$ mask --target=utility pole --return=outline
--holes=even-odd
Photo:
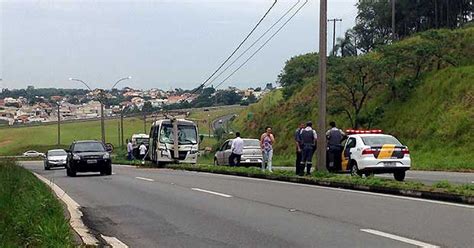
[[[121,122],[117,123],[117,126],[118,130],[117,128],[118,134],[118,143],[117,144],[119,145],[121,140],[120,133],[120,123]]]
[[[396,10],[395,6],[396,4],[396,0],[391,0],[392,7],[391,5],[392,13],[392,40],[394,41],[396,40],[396,36],[395,23],[396,22],[395,17]]]
[[[122,108],[120,117],[120,121],[121,137],[121,147],[125,146],[124,145],[124,133],[123,118],[124,118],[123,115],[123,108]]]
[[[147,133],[146,130],[146,114],[143,110],[143,114],[144,128],[144,133],[146,134]]]
[[[337,21],[341,21],[342,23],[342,19],[334,18],[332,19],[328,19],[328,22],[333,22],[333,39],[332,52],[332,56],[335,56],[335,45],[336,33],[335,28],[336,30],[336,23]]]
[[[61,141],[60,136],[60,102],[57,102],[57,121],[58,126],[57,130],[58,132],[57,139],[58,137],[57,144],[58,145],[60,145],[60,139]]]
[[[100,101],[101,109],[101,136],[103,144],[105,144],[106,141],[105,136],[105,124],[104,109],[103,98],[102,96]]]
[[[326,102],[327,80],[326,76],[327,56],[327,0],[320,0],[320,9],[319,52],[319,77],[320,81],[319,96],[319,106],[318,123],[317,156],[317,167],[318,171],[326,171],[326,138],[325,134],[326,120]]]

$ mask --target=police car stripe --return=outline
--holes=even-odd
[[[393,154],[395,146],[395,145],[390,144],[387,144],[383,145],[377,158],[378,159],[384,159],[391,158]]]

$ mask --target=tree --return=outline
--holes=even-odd
[[[282,71],[278,76],[278,82],[283,88],[284,86],[283,93],[284,96],[287,100],[297,88],[304,84],[306,78],[311,77],[316,75],[318,71],[318,55],[315,53],[308,53],[308,54],[296,56],[287,61]]]
[[[351,29],[347,31],[346,30],[344,37],[345,38],[337,38],[335,47],[334,48],[333,53],[337,55],[338,53],[339,55],[339,52],[342,57],[352,56],[356,56],[358,55],[357,51],[357,47],[356,38],[354,32],[355,31]]]
[[[330,113],[345,113],[350,121],[353,128],[358,128],[363,124],[367,122],[363,113],[366,102],[382,84],[381,69],[380,65],[375,59],[366,55],[357,57],[346,57],[337,61],[333,60],[332,66],[329,75],[330,94],[328,98],[331,100],[330,107],[331,105]]]

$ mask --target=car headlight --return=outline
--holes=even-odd
[[[110,155],[111,154],[107,153],[103,155],[103,159],[110,159]]]
[[[73,160],[79,160],[82,158],[78,155],[74,154],[73,156]]]

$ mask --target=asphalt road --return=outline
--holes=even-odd
[[[231,114],[224,116],[220,117],[213,121],[212,126],[213,130],[215,130],[220,128],[224,128],[227,122],[229,122],[231,119],[235,114]],[[218,122],[221,120],[222,120],[222,123]]]
[[[474,173],[449,172],[437,171],[421,171],[410,170],[406,172],[405,181],[414,181],[423,182],[424,184],[431,185],[438,182],[446,180],[447,181],[454,184],[474,184]],[[376,174],[375,177],[377,177],[393,179],[393,174]],[[285,170],[295,170],[295,167],[274,167],[274,169]],[[344,174],[349,176],[351,174]]]
[[[410,247],[434,245],[444,247],[471,247],[474,242],[474,207],[470,206],[321,187],[230,176],[163,169],[139,169],[127,166],[114,166],[114,176],[99,176],[88,174],[73,178],[66,177],[64,170],[43,171],[41,162],[22,162],[23,166],[52,180],[80,204],[85,215],[85,222],[95,230],[107,236],[116,237],[131,247]]]

